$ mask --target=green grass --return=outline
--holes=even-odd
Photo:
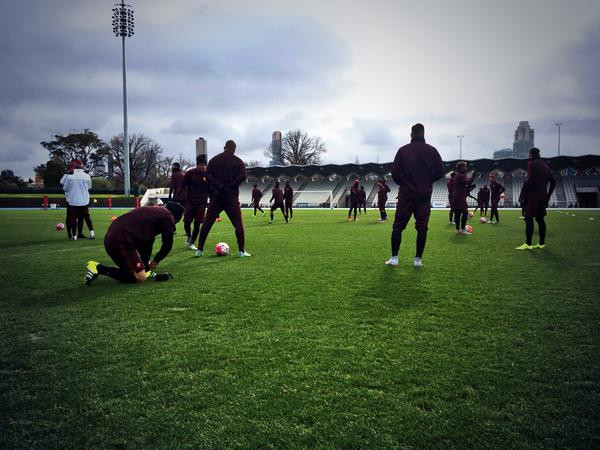
[[[299,211],[289,226],[278,215],[273,226],[245,212],[248,258],[206,256],[198,260],[184,248],[181,224],[173,251],[160,266],[175,276],[171,282],[123,285],[102,276],[91,288],[82,285],[84,263],[90,258],[108,262],[101,240],[113,212],[92,212],[100,240],[70,242],[52,226],[64,218],[64,211],[0,211],[0,448],[65,448],[302,447],[423,448],[472,447],[523,448],[600,446],[600,306],[599,297],[600,213],[587,211],[549,212],[547,249],[520,253],[513,249],[523,242],[524,224],[515,211],[501,211],[501,226],[474,224],[475,233],[468,237],[455,236],[444,212],[433,212],[423,269],[412,268],[415,233],[411,223],[404,236],[399,269],[382,265],[389,254],[390,224],[377,224],[374,210],[357,223],[345,223],[345,211]],[[226,220],[215,225],[207,243],[208,254],[217,241],[226,241],[236,250],[232,227]]]

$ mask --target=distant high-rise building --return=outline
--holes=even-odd
[[[274,131],[272,134],[272,140],[271,145],[272,155],[273,159],[269,163],[270,166],[280,165],[284,165],[282,154],[282,135],[280,131]]]
[[[512,157],[522,159],[527,159],[529,155],[529,151],[534,145],[534,130],[530,126],[528,121],[521,121],[515,132],[514,138],[513,149],[513,153]]]
[[[204,138],[200,137],[201,138],[196,139],[196,156],[203,154],[207,156],[207,160],[208,160],[207,149],[207,142]]]
[[[502,159],[509,158],[513,157],[513,150],[509,148],[504,148],[493,153],[493,158],[496,159]]]

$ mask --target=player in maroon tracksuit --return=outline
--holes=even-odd
[[[256,184],[253,185],[252,196],[252,201],[254,209],[254,214],[253,216],[255,217],[257,213],[257,210],[261,212],[264,216],[265,212],[260,206],[260,201],[263,195],[261,190],[259,189],[258,188]]]
[[[280,187],[279,182],[276,182],[274,187],[272,190],[272,196],[269,203],[273,202],[270,208],[270,219],[269,223],[273,223],[273,214],[275,210],[280,209],[285,219],[286,223],[288,223],[288,217],[285,211],[284,200],[284,193]]]
[[[284,199],[285,211],[286,215],[288,218],[288,220],[292,220],[293,216],[293,200],[294,192],[288,181],[287,180],[285,185],[284,192]]]
[[[359,201],[359,180],[355,179],[351,187],[350,192],[350,208],[348,214],[348,221],[352,221],[351,216],[353,210],[354,213],[354,221],[358,220],[357,219],[357,212]]]
[[[550,169],[547,164],[540,159],[540,150],[534,147],[530,149],[527,179],[523,187],[522,195],[525,205],[526,243],[516,249],[522,250],[536,248],[544,248],[545,244],[546,226],[545,222],[546,210],[549,200],[555,188],[555,180]],[[538,225],[539,237],[539,244],[532,246],[532,241],[534,229],[534,218]]]
[[[489,208],[490,196],[490,191],[486,184],[483,187],[483,192],[482,196],[484,209],[484,216],[487,216],[488,208]]]
[[[362,215],[361,208],[364,209],[364,213],[367,214],[366,203],[366,191],[364,190],[364,186],[361,185],[360,188],[358,195],[358,210]]]
[[[184,205],[185,201],[185,195],[181,186],[183,180],[184,174],[181,170],[180,163],[176,162],[172,164],[172,174],[170,182],[169,194],[168,198],[173,200]]]
[[[411,130],[411,143],[400,148],[395,157],[392,167],[391,173],[394,180],[399,186],[399,193],[391,239],[392,258],[385,263],[392,266],[398,266],[397,258],[403,231],[414,214],[417,233],[416,248],[416,255],[413,262],[415,267],[422,266],[421,258],[425,248],[431,205],[432,187],[434,182],[444,176],[444,170],[441,158],[437,150],[425,142],[423,124],[415,124]]]
[[[447,181],[448,197],[448,202],[450,211],[449,212],[449,220],[450,224],[454,224],[453,215],[454,217],[454,211],[452,205],[452,203],[454,184],[456,174],[453,171],[450,175],[450,179]]]
[[[243,161],[235,155],[236,145],[233,140],[227,140],[223,152],[210,159],[207,168],[207,177],[209,184],[209,190],[210,200],[204,222],[201,228],[199,236],[197,256],[202,256],[205,243],[211,229],[219,214],[224,210],[234,227],[240,257],[252,256],[245,251],[245,236],[239,199],[239,186],[246,178],[246,169]]]
[[[484,187],[480,188],[477,194],[477,205],[474,211],[474,213],[476,213],[478,209],[480,212],[480,216],[483,216],[484,206],[484,196],[485,194],[483,188]]]
[[[454,209],[456,230],[457,234],[467,235],[472,233],[466,231],[466,226],[468,215],[468,209],[467,198],[471,189],[473,186],[473,180],[475,176],[475,171],[470,179],[467,176],[468,165],[464,160],[457,163],[457,169],[454,184],[452,204]]]
[[[184,176],[181,184],[181,188],[185,193],[186,197],[184,219],[184,228],[187,236],[186,243],[187,248],[191,250],[197,250],[195,243],[199,233],[200,227],[204,219],[206,209],[208,201],[209,186],[207,176],[206,154],[199,154],[196,159],[197,167],[187,171]],[[193,221],[193,231],[190,229]]]
[[[182,217],[184,209],[181,204],[174,202],[168,202],[165,207],[149,206],[134,209],[113,221],[109,227],[104,240],[105,250],[118,267],[111,267],[92,261],[88,261],[85,282],[88,286],[101,274],[126,283],[144,282],[150,276],[157,280],[165,280],[172,278],[169,273],[155,274],[150,274],[146,271],[154,270],[170,251],[172,247],[175,225]],[[160,234],[162,238],[162,246],[151,260],[152,249],[155,239]]]
[[[496,222],[499,223],[498,206],[499,202],[501,198],[501,194],[506,191],[505,190],[504,186],[497,182],[495,176],[491,175],[490,178],[491,203],[491,212],[490,219],[491,223],[494,223],[494,217],[496,218]]]
[[[388,193],[389,193],[391,189],[386,183],[385,179],[382,179],[377,182],[378,192],[378,207],[380,214],[380,222],[384,222],[387,221],[387,217],[386,206],[388,197]]]

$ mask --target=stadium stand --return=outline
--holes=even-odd
[[[269,190],[264,196],[270,195],[270,189],[275,179],[283,180],[290,179],[295,192],[295,205],[313,207],[322,206],[327,200],[328,192],[333,192],[333,207],[346,208],[346,200],[353,178],[358,177],[367,192],[367,206],[372,207],[376,206],[377,197],[376,182],[377,178],[386,178],[392,191],[388,194],[388,207],[395,207],[399,187],[390,178],[391,163],[379,164],[363,164],[255,167],[248,169],[250,189],[243,189],[245,199],[249,202],[252,180],[260,180],[259,186]],[[556,174],[557,186],[550,200],[550,206],[565,207],[577,205],[583,188],[589,193],[600,188],[600,155],[587,155],[578,157],[570,157],[564,156],[544,159]],[[475,198],[480,187],[489,183],[489,174],[494,172],[498,181],[506,187],[505,197],[500,201],[500,207],[518,207],[518,198],[526,178],[527,160],[509,159],[499,160],[484,159],[469,161],[469,167],[479,173],[474,182],[476,186],[471,193]],[[432,205],[439,207],[448,207],[448,196],[445,178],[433,183]],[[448,161],[444,163],[448,175],[453,170],[457,161]],[[469,207],[474,207],[476,203],[472,198],[468,200]],[[310,191],[323,191],[318,197]],[[600,207],[600,193],[596,204]]]

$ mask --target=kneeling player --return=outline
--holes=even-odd
[[[150,271],[155,269],[161,261],[165,258],[172,248],[175,225],[182,217],[184,210],[183,206],[176,202],[168,202],[165,207],[149,206],[135,209],[117,218],[109,227],[104,240],[105,250],[118,267],[107,266],[94,261],[89,261],[84,281],[88,286],[100,275],[105,275],[125,283],[145,282],[148,277],[161,281],[173,278],[167,272],[154,274]],[[151,261],[152,248],[155,237],[161,233],[162,241],[161,247]]]

